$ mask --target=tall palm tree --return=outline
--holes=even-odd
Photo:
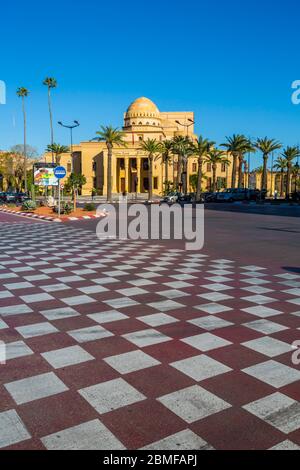
[[[160,142],[159,142],[155,139],[148,139],[140,142],[140,147],[143,151],[147,152],[148,156],[149,169],[148,170],[148,201],[152,201],[153,191],[153,161],[156,155],[160,153],[161,149],[161,147]]]
[[[97,136],[99,136],[92,140],[103,141],[104,143],[105,141],[108,153],[107,172],[107,201],[112,203],[112,164],[113,146],[121,146],[126,147],[126,143],[124,139],[125,134],[117,128],[113,128],[110,124],[109,126],[101,126],[101,130],[96,132]]]
[[[285,171],[287,168],[287,162],[285,158],[281,156],[282,157],[278,157],[276,161],[274,162],[274,166],[273,168],[278,171],[280,171],[280,196],[282,197],[284,193],[284,175]]]
[[[263,156],[263,169],[261,186],[261,190],[263,190],[267,191],[267,168],[268,158],[271,153],[282,148],[282,144],[278,141],[274,139],[270,139],[266,137],[262,139],[258,138],[254,144],[255,148],[262,152]]]
[[[256,150],[255,149],[250,140],[250,139],[245,138],[244,142],[241,146],[241,150],[238,157],[239,164],[238,171],[238,188],[243,188],[244,186],[244,176],[246,172],[246,170],[245,169],[243,173],[243,166],[246,165],[245,154],[254,152]]]
[[[62,154],[67,153],[70,151],[69,147],[67,146],[61,145],[57,143],[53,143],[53,144],[48,145],[46,149],[47,152],[51,153],[53,152],[55,156],[55,163],[58,165],[60,165],[61,157]]]
[[[196,201],[200,201],[201,199],[202,184],[203,174],[203,165],[204,159],[210,151],[215,143],[215,142],[205,139],[201,136],[199,136],[198,141],[191,143],[191,150],[193,155],[197,156],[198,167],[197,170],[197,182],[196,197]]]
[[[173,145],[173,144],[172,140],[165,140],[160,143],[160,151],[162,158],[162,163],[164,164],[165,172],[164,170],[165,175],[164,176],[165,183],[166,185],[169,180],[169,164],[171,160],[171,156]]]
[[[286,163],[287,170],[286,183],[286,197],[288,200],[290,196],[291,184],[291,173],[294,159],[300,156],[300,150],[298,146],[290,147],[292,146],[287,146],[283,151],[281,155],[285,159]]]
[[[216,180],[217,164],[225,164],[227,167],[230,163],[230,161],[225,154],[223,150],[214,149],[214,148],[209,151],[205,160],[206,161],[212,164],[212,188],[213,192],[215,192],[217,188]]]
[[[55,78],[51,77],[46,77],[43,82],[44,85],[47,86],[48,92],[48,105],[50,121],[50,127],[51,141],[51,145],[55,144],[54,143],[53,124],[52,114],[51,95],[51,89],[53,89],[57,87],[57,81]],[[52,151],[52,163],[54,163],[54,154]]]
[[[22,100],[23,121],[24,125],[23,131],[24,133],[24,147],[23,151],[24,157],[24,190],[26,194],[28,189],[27,186],[27,138],[26,125],[27,127],[26,116],[25,99],[29,94],[29,90],[24,87],[19,87],[17,90],[17,96],[21,98]]]
[[[226,148],[227,152],[231,154],[233,158],[232,169],[232,177],[231,184],[232,188],[236,187],[237,165],[239,159],[240,163],[239,168],[242,169],[242,162],[244,155],[248,150],[250,144],[249,140],[244,135],[240,134],[233,134],[233,137],[226,137],[226,142],[220,145]],[[241,180],[239,183],[241,184]]]
[[[173,143],[172,148],[172,152],[178,156],[177,179],[177,185],[180,185],[184,194],[186,194],[187,190],[187,163],[188,157],[192,155],[191,146],[191,139],[186,136],[175,136],[172,140]],[[184,182],[182,177],[182,173],[186,174],[185,175]]]

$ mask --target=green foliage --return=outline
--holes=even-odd
[[[61,201],[60,212],[62,214],[63,214],[67,215],[71,213],[73,209],[72,205],[65,201]],[[58,213],[58,206],[54,206],[53,208],[53,212]]]
[[[80,187],[81,187],[86,184],[86,178],[84,175],[80,174],[71,173],[67,180],[67,185],[76,189],[77,189]]]
[[[36,210],[36,202],[32,200],[26,200],[28,201],[24,201],[22,205],[22,209],[23,211],[27,211],[31,212],[35,210]]]
[[[96,132],[97,136],[97,137],[92,140],[102,141],[106,142],[107,146],[109,146],[113,147],[114,145],[121,146],[126,146],[126,142],[124,140],[124,133],[117,128],[113,128],[110,124],[109,126],[100,126],[101,130]]]
[[[95,211],[96,207],[95,204],[91,203],[85,203],[83,209],[84,211],[88,211],[90,212]]]
[[[191,186],[193,191],[196,192],[197,190],[198,175],[196,174],[191,174],[189,178],[190,186]]]

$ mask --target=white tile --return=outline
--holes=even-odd
[[[203,333],[201,334],[181,339],[181,341],[193,347],[202,351],[207,351],[218,348],[233,344],[231,342],[210,333]]]
[[[92,326],[74,330],[66,332],[73,338],[80,343],[88,342],[89,341],[93,341],[104,338],[112,336],[114,334],[99,325],[94,325],[96,326]]]
[[[6,290],[2,290],[1,292],[0,290],[0,299],[4,299],[14,297],[14,296],[10,291]]]
[[[128,316],[122,313],[115,310],[110,310],[108,311],[101,312],[97,313],[89,314],[87,316],[96,322],[102,324],[116,321],[123,320],[128,318]]]
[[[207,417],[231,407],[231,405],[198,385],[196,385],[168,394],[158,398],[160,402],[178,416],[188,423],[192,423],[199,420]]]
[[[270,424],[284,433],[288,434],[300,428],[300,403],[281,393],[277,392],[273,394],[248,404],[243,407],[244,409]]]
[[[99,419],[97,419],[83,423],[49,435],[40,439],[48,450],[124,450],[125,448],[123,444],[101,423]]]
[[[46,352],[41,354],[44,358],[54,369],[58,369],[64,367],[89,361],[94,359],[94,357],[79,346],[72,346],[59,349]]]
[[[145,347],[154,344],[158,344],[164,342],[169,341],[173,338],[171,338],[154,329],[147,329],[145,330],[137,331],[123,335],[121,336],[134,344],[139,347]]]
[[[3,317],[14,315],[17,315],[29,313],[33,312],[33,311],[30,307],[25,304],[19,304],[17,305],[13,305],[4,307],[0,307],[0,315]]]
[[[213,450],[213,447],[192,431],[190,429],[186,429],[177,433],[143,447],[141,450],[167,450],[174,451],[174,449],[179,450]]]
[[[104,302],[110,306],[111,308],[116,309],[120,308],[120,309],[132,306],[137,305],[140,303],[138,302],[125,296],[123,297],[102,301]]]
[[[125,374],[129,373],[143,369],[155,366],[161,363],[147,354],[140,350],[129,352],[104,358],[104,361],[107,363],[121,374]]]
[[[5,343],[6,360],[8,360],[26,356],[34,354],[33,353],[33,351],[22,341],[15,341],[17,342]]]
[[[54,395],[68,390],[65,384],[52,372],[50,372],[15,381],[8,383],[4,384],[4,386],[18,405],[29,402],[39,399]]]
[[[43,310],[39,312],[46,318],[51,321],[72,317],[81,315],[77,312],[77,311],[70,307],[60,307],[55,309]]]
[[[284,312],[282,312],[278,310],[267,307],[262,305],[260,305],[256,306],[247,308],[240,309],[243,311],[247,313],[252,314],[259,317],[264,318],[265,318],[282,314]]]
[[[54,297],[49,294],[45,293],[40,293],[38,294],[34,294],[22,296],[20,298],[24,301],[22,302],[29,303],[43,302],[45,301],[54,300]]]
[[[27,430],[24,424],[20,418],[15,410],[8,410],[0,413],[0,448],[3,448],[26,440],[31,438],[31,436]]]
[[[156,293],[162,296],[166,297],[169,299],[174,299],[184,297],[190,295],[177,289],[168,289],[170,290],[159,291]]]
[[[251,322],[245,323],[242,325],[264,334],[271,334],[288,329],[290,329],[288,327],[278,324],[278,323],[263,319],[259,320],[256,320]]]
[[[199,294],[196,296],[203,298],[212,302],[216,302],[233,299],[233,297],[227,294],[226,294],[219,292],[213,292],[204,294]]]
[[[201,288],[205,288],[213,291],[220,292],[218,291],[223,291],[233,289],[233,287],[225,285],[226,284],[216,283],[210,283],[212,284],[202,285],[201,284]]]
[[[83,287],[77,289],[85,294],[94,294],[101,293],[109,290],[103,286],[99,285],[91,285],[89,286]]]
[[[155,302],[147,304],[151,307],[159,311],[166,311],[175,309],[179,308],[184,307],[184,305],[175,301],[168,299],[169,300]]]
[[[62,283],[58,283],[60,284],[52,284],[44,286],[40,286],[41,289],[47,292],[56,292],[60,291],[67,290],[71,289],[71,287],[66,285]]]
[[[130,297],[133,296],[144,294],[148,294],[148,291],[144,289],[142,289],[138,287],[131,287],[133,288],[128,288],[117,290],[118,293],[122,295]]]
[[[59,330],[50,323],[46,322],[45,322],[33,324],[17,327],[15,328],[24,338],[28,338],[40,336],[58,332]]]
[[[200,327],[201,328],[210,331],[216,329],[234,325],[234,323],[221,319],[223,318],[216,317],[213,315],[208,315],[210,316],[201,317],[190,320],[188,320],[188,323],[190,323]]]
[[[79,390],[79,393],[100,415],[116,409],[145,400],[147,398],[133,387],[127,383],[124,379],[120,378],[105,382],[104,382]]]
[[[173,367],[197,381],[200,381],[231,371],[232,369],[217,361],[203,354],[200,355],[177,361],[170,364]]]
[[[9,327],[0,317],[0,330],[4,329],[9,328]]]
[[[150,326],[155,327],[167,324],[178,322],[179,320],[167,314],[161,313],[155,313],[157,314],[153,314],[137,317],[137,319]]]
[[[288,352],[292,353],[293,349],[291,345],[287,343],[281,341],[267,336],[242,343],[242,345],[265,355],[269,357],[274,357]]]
[[[225,306],[221,304],[215,303],[207,303],[209,304],[204,304],[193,307],[201,311],[204,311],[205,313],[214,314],[225,312],[233,310],[231,307]]]
[[[35,287],[34,286],[32,283],[28,282],[19,282],[17,283],[13,283],[5,284],[4,286],[6,289],[13,290],[23,289]]]
[[[240,298],[243,300],[261,305],[263,305],[277,301],[277,299],[276,299],[262,295],[257,294],[257,295],[248,296]]]
[[[282,451],[289,450],[300,450],[300,446],[296,444],[289,440],[285,440],[278,444],[277,444],[269,449],[270,450],[284,450]]]
[[[280,388],[284,386],[300,380],[300,371],[293,368],[280,363],[273,360],[270,360],[265,362],[243,369],[243,372],[264,382],[267,383],[275,388]]]
[[[175,282],[170,282],[164,283],[164,285],[173,289],[178,289],[190,287],[193,287],[193,284],[182,281],[173,281]]]
[[[96,300],[86,295],[81,295],[77,296],[70,297],[64,298],[62,298],[61,301],[71,306],[79,305],[96,302]]]

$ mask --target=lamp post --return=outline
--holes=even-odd
[[[185,155],[184,157],[184,171],[182,175],[182,178],[184,175],[184,180],[182,180],[184,191],[185,193],[187,190],[188,185],[187,178],[187,159]],[[186,137],[189,138],[189,127],[195,124],[195,121],[189,118],[186,120],[190,123],[188,124],[186,121],[184,124],[177,120],[175,120],[175,123],[186,128]]]
[[[64,124],[60,121],[57,123],[63,127],[68,128],[70,131],[70,143],[71,161],[71,173],[73,173],[73,129],[79,126],[80,124],[78,121],[74,120],[74,124],[72,125],[68,125]]]

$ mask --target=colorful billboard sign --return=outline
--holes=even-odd
[[[58,180],[55,175],[54,172],[54,168],[48,167],[44,167],[38,168],[34,168],[34,184],[38,186],[57,186],[58,184]]]

